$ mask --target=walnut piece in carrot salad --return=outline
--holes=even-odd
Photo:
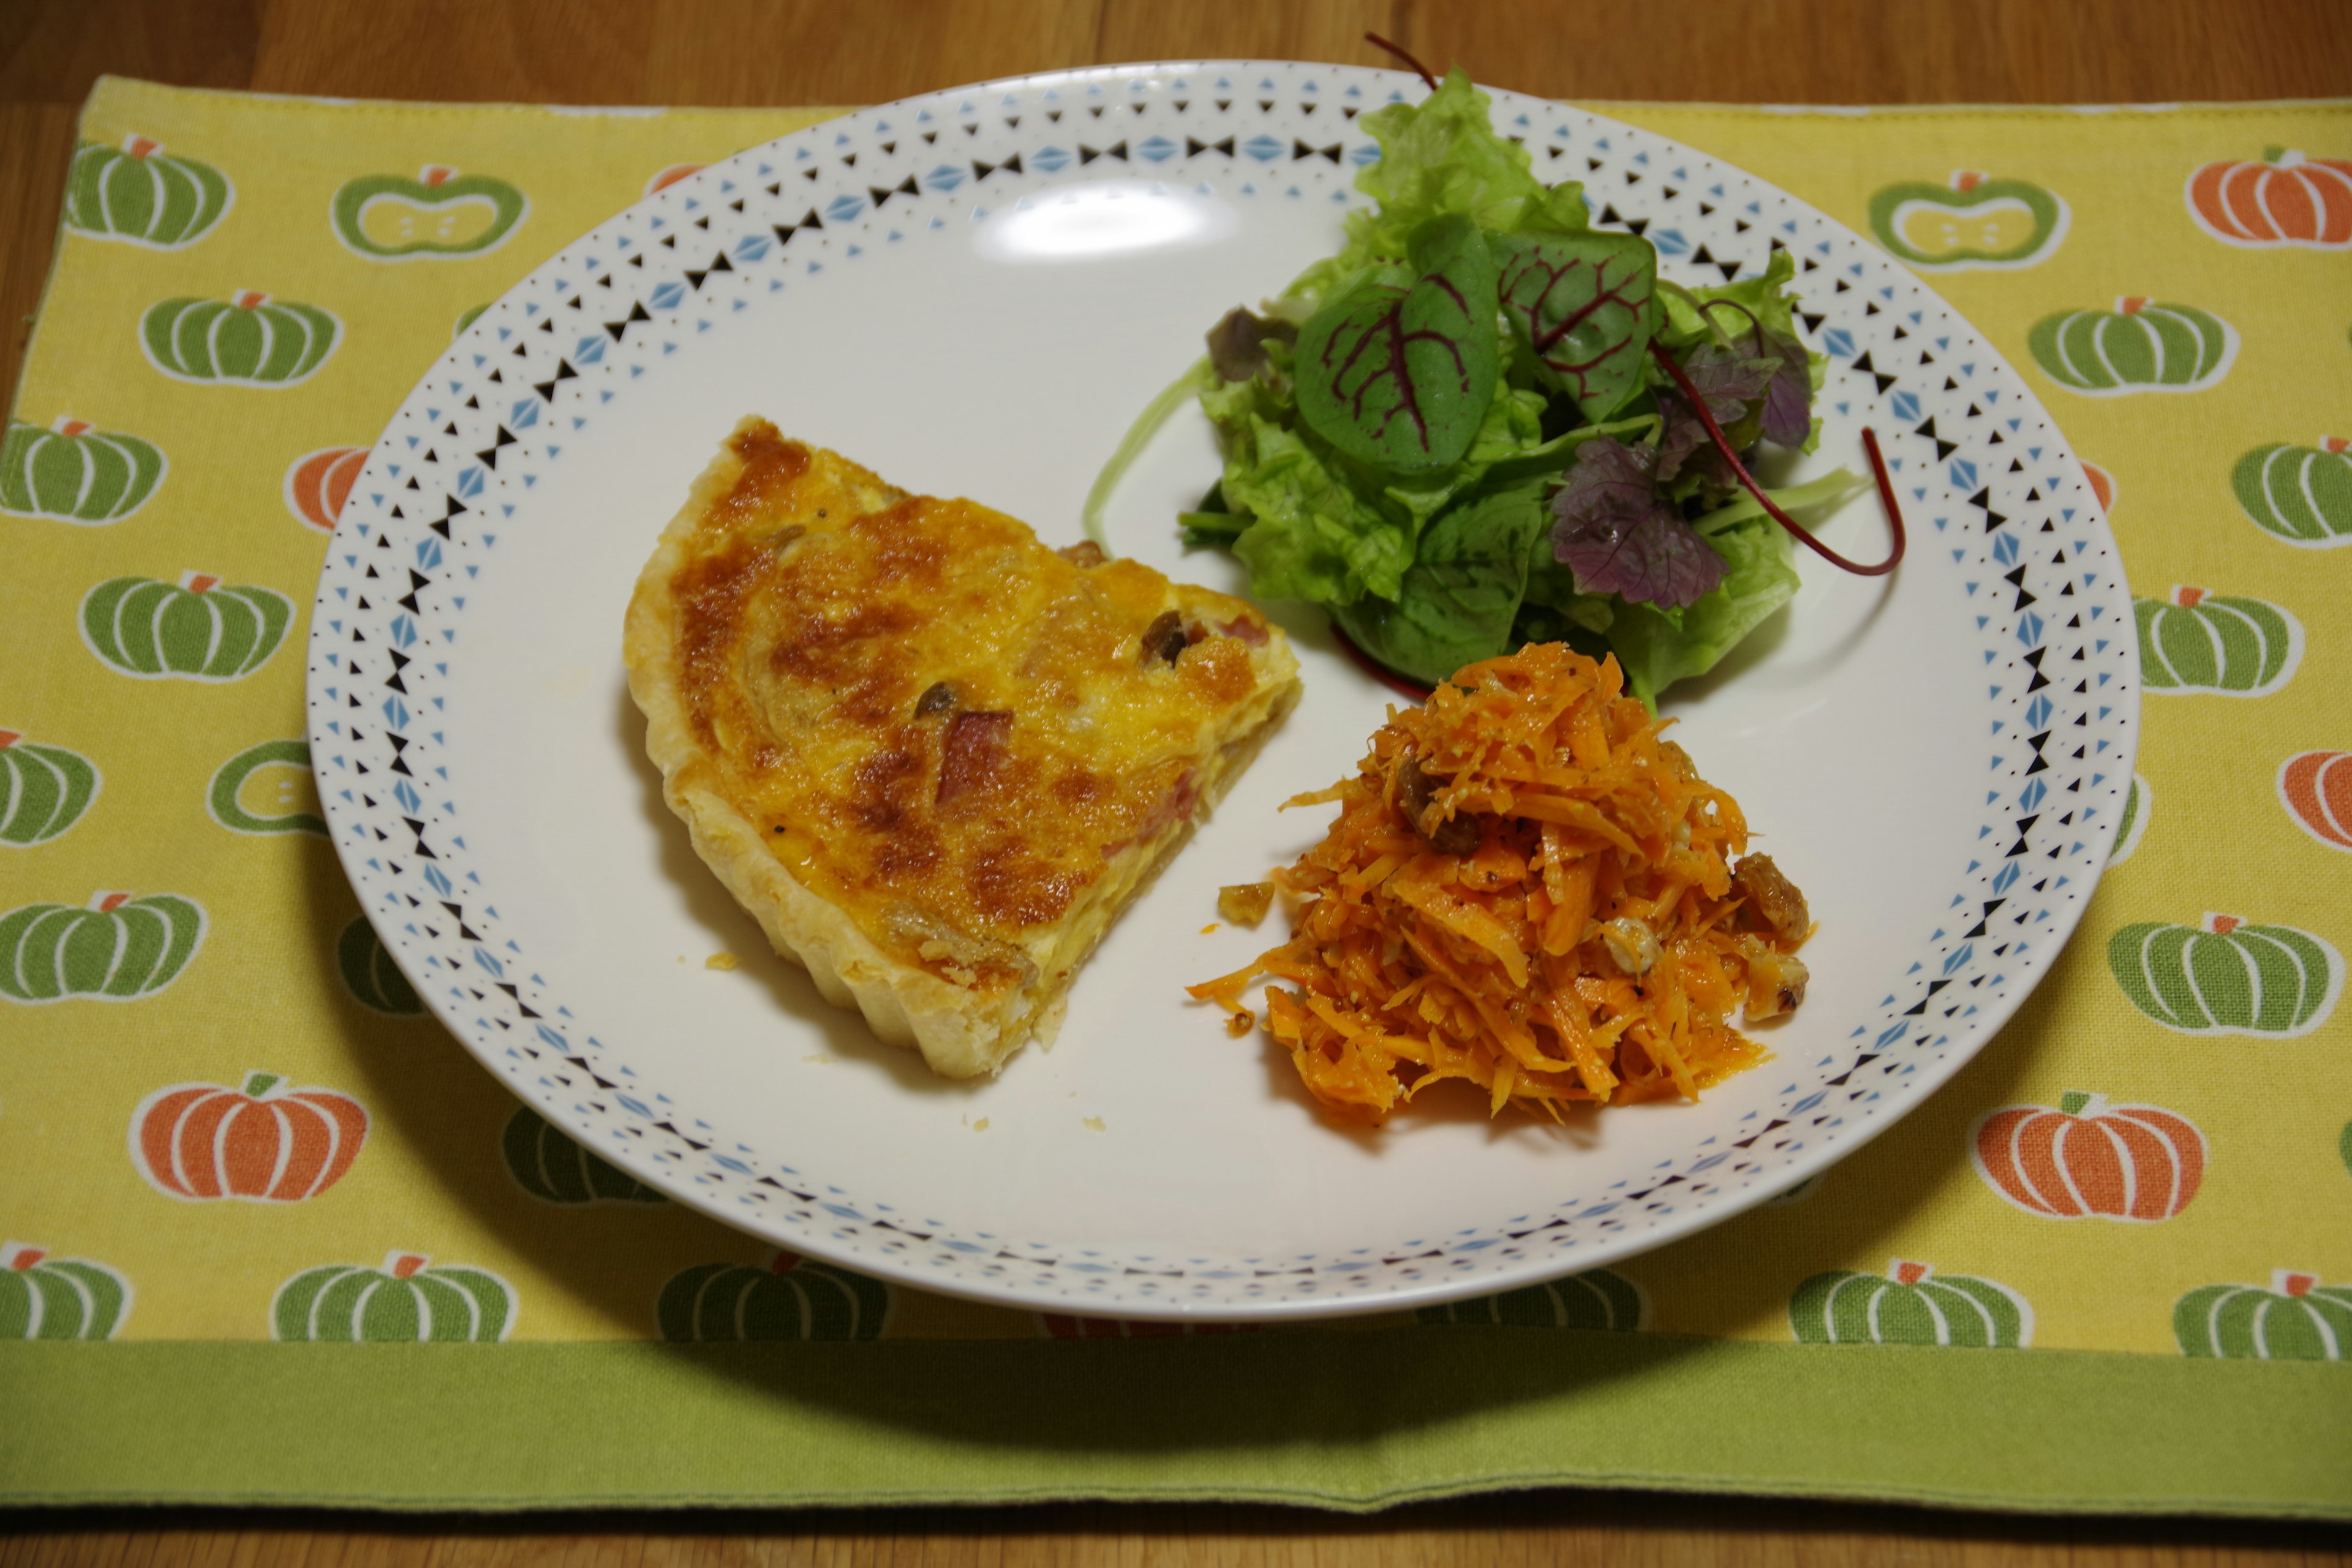
[[[1794,952],[1811,932],[1803,896],[1763,855],[1745,855],[1749,831],[1738,802],[1705,779],[1640,700],[1626,695],[1617,661],[1596,662],[1556,643],[1464,667],[1419,709],[1391,710],[1353,777],[1286,805],[1341,804],[1327,837],[1275,879],[1301,902],[1291,940],[1236,973],[1190,988],[1244,1017],[1243,990],[1262,976],[1291,984],[1266,989],[1266,1025],[1318,1101],[1345,1120],[1377,1124],[1432,1084],[1459,1078],[1485,1091],[1493,1115],[1510,1103],[1554,1116],[1578,1103],[1617,1104],[1696,1093],[1769,1056],[1727,1021],[1744,1005],[1749,1022],[1793,1011],[1803,999],[1808,972]]]

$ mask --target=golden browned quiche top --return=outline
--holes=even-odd
[[[730,438],[647,567],[632,606],[627,648],[632,679],[672,803],[696,829],[697,847],[769,928],[780,949],[808,963],[813,896],[856,928],[851,956],[835,940],[823,958],[856,993],[851,957],[897,985],[920,1043],[922,996],[952,1013],[996,1013],[1012,1046],[1051,1026],[1069,970],[1195,815],[1223,787],[1296,690],[1296,666],[1280,634],[1251,605],[1085,547],[1047,550],[1023,523],[969,500],[908,496],[839,457],[785,438],[766,421],[747,420]]]

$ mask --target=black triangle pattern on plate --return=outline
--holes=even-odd
[[[823,289],[827,270],[982,214],[1055,179],[1099,162],[1213,181],[1228,200],[1352,199],[1347,177],[1375,153],[1355,113],[1403,95],[1403,78],[1325,67],[1232,68],[1251,79],[1197,92],[1183,75],[1135,88],[1118,140],[1060,142],[1062,123],[1101,127],[1116,70],[1011,85],[992,124],[955,92],[858,112],[707,168],[570,245],[470,328],[404,405],[355,485],[331,548],[310,626],[310,738],[334,834],[378,931],[444,1022],[550,1120],[656,1183],[686,1182],[781,1240],[857,1266],[982,1293],[1029,1292],[1083,1309],[1112,1289],[1128,1310],[1319,1309],[1403,1285],[1456,1289],[1563,1268],[1732,1193],[1775,1193],[1823,1138],[1909,1104],[1941,1063],[2052,954],[2097,868],[2127,780],[2135,686],[2126,595],[2082,480],[2014,378],[1997,374],[1969,328],[1916,283],[1810,210],[1695,153],[1589,113],[1497,94],[1508,135],[1616,180],[1597,221],[1648,235],[1666,266],[1750,277],[1778,251],[1798,258],[1802,327],[1832,365],[1822,398],[1879,426],[1922,552],[1940,552],[1982,642],[1990,763],[1979,849],[1910,971],[1839,1052],[1798,1068],[1770,1113],[1649,1173],[1509,1221],[1325,1256],[1129,1259],[1109,1275],[1072,1243],[968,1236],[950,1220],[901,1214],[802,1173],[671,1106],[532,969],[527,931],[509,928],[457,826],[455,769],[438,727],[473,589],[530,486],[642,374],[715,321],[792,290]],[[555,324],[591,282],[613,301],[569,332]],[[951,122],[967,132],[969,157],[940,163],[936,138]],[[2057,551],[2027,557],[2021,541],[2046,536]],[[1312,111],[1344,93],[1339,121]]]

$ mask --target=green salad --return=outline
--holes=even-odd
[[[1825,363],[1798,339],[1785,250],[1762,275],[1718,288],[1685,289],[1659,277],[1655,248],[1640,234],[1594,227],[1578,184],[1541,184],[1526,151],[1492,130],[1487,99],[1457,69],[1421,105],[1392,104],[1360,120],[1383,153],[1355,182],[1378,205],[1349,216],[1346,244],[1256,310],[1236,310],[1208,332],[1209,353],[1148,410],[1097,484],[1087,509],[1090,534],[1118,475],[1169,414],[1194,397],[1214,425],[1224,459],[1222,479],[1181,521],[1188,544],[1228,549],[1246,565],[1254,595],[1319,604],[1365,655],[1424,685],[1531,641],[1563,640],[1595,657],[1612,651],[1643,700],[1711,668],[1797,591],[1791,540],[1764,500],[1792,521],[1819,521],[1870,485],[1847,470],[1782,491],[1755,490],[1740,458],[1762,442],[1811,452],[1819,436],[1811,408]]]

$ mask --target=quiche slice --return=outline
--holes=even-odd
[[[968,500],[908,496],[835,454],[785,438],[765,419],[739,425],[663,534],[628,607],[624,647],[631,690],[647,721],[647,750],[698,854],[764,929],[777,952],[805,966],[828,1001],[859,1008],[883,1040],[918,1047],[934,1070],[954,1079],[992,1074],[1033,1035],[1050,1045],[1074,974],[1105,931],[1238,775],[1299,692],[1297,664],[1284,635],[1250,605],[1083,546],[1048,550],[1024,523]]]

